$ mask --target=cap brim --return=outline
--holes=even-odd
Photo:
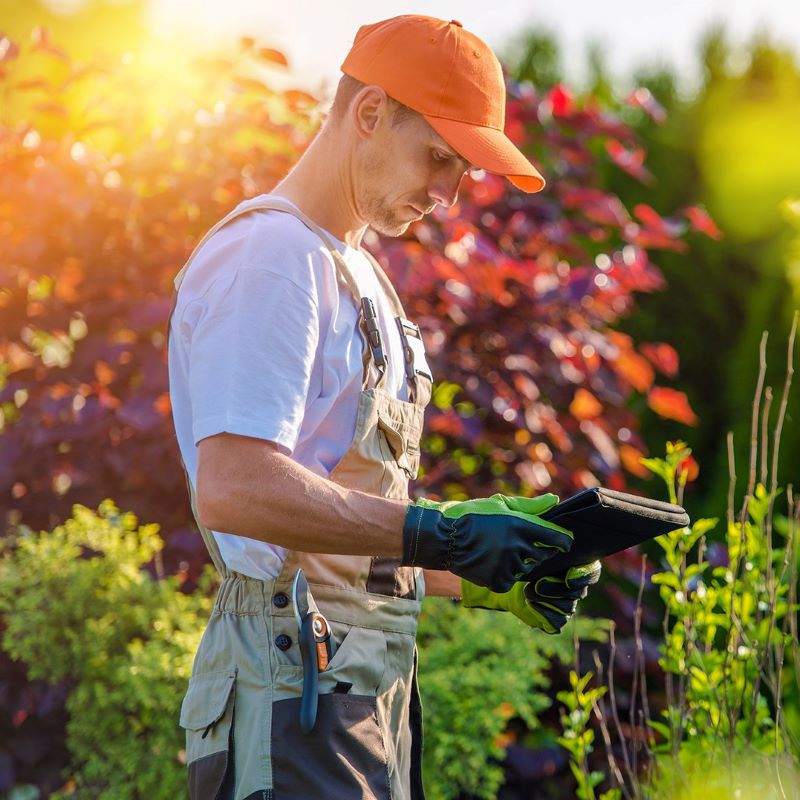
[[[538,192],[545,187],[545,180],[525,156],[502,131],[494,129],[427,115],[423,115],[425,119],[438,134],[465,159],[476,167],[506,177],[518,188],[528,193]]]

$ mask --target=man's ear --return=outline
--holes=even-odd
[[[371,137],[378,129],[383,121],[388,119],[391,112],[389,97],[381,87],[370,85],[365,87],[355,95],[350,108],[351,121],[355,132],[362,139]]]

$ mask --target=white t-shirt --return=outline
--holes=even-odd
[[[275,441],[281,451],[320,476],[327,476],[352,444],[363,374],[362,359],[363,338],[357,328],[359,313],[352,296],[337,283],[335,261],[320,238],[295,217],[285,212],[258,210],[234,219],[209,238],[184,274],[170,328],[168,359],[170,395],[178,445],[192,485],[196,486],[197,442],[220,431]],[[388,365],[386,390],[397,398],[408,399],[401,344],[394,316],[368,257],[326,232],[349,266],[362,296],[369,296],[376,307]],[[227,568],[262,580],[278,575],[287,550],[283,547],[215,530],[213,534]],[[378,375],[373,363],[370,386]]]

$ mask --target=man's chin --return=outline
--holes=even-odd
[[[398,220],[386,221],[388,220],[374,221],[370,226],[373,230],[381,235],[389,237],[397,237],[405,233],[413,220],[404,221]]]

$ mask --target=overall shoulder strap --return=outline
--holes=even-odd
[[[376,276],[386,295],[392,308],[393,312],[396,316],[405,317],[405,311],[393,285],[378,261],[370,252],[362,248],[361,252],[365,254],[373,266]]]
[[[406,316],[405,311],[393,285],[378,261],[373,255],[365,250],[361,250],[367,255],[373,266],[379,282],[382,286],[396,316],[405,320]],[[414,402],[424,408],[429,402],[432,392],[432,380],[427,375],[417,372],[407,365],[412,370],[412,374],[407,374],[407,380],[413,387]],[[419,339],[421,348],[424,355],[424,347]],[[404,361],[408,354],[404,353]],[[401,324],[401,339],[403,334]]]

